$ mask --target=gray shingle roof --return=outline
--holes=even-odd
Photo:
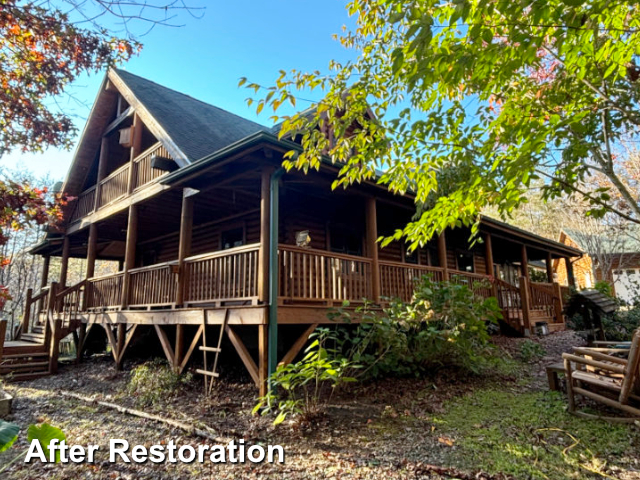
[[[188,158],[192,162],[212,153],[257,131],[270,131],[267,127],[153,82],[118,68],[117,73],[137,98],[162,127],[173,141]]]

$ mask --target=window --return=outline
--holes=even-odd
[[[363,248],[363,237],[345,228],[335,227],[330,230],[330,248],[332,252],[341,253],[359,256],[362,256]]]
[[[439,267],[440,265],[439,253],[437,247],[429,246],[428,248],[427,246],[428,252],[428,261],[430,266]]]
[[[420,249],[416,249],[412,251],[407,248],[406,247],[404,258],[405,263],[414,264],[419,264],[418,260],[420,252]]]
[[[456,255],[457,259],[457,269],[460,271],[474,273],[474,258],[472,253],[468,252],[460,252]]]
[[[241,246],[244,245],[244,227],[237,227],[229,230],[222,231],[221,236],[221,249],[223,250]]]

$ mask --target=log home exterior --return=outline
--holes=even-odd
[[[123,71],[111,70],[104,79],[63,188],[76,199],[68,205],[61,231],[50,231],[32,253],[43,256],[42,290],[29,293],[19,339],[0,347],[0,374],[12,373],[15,379],[56,372],[60,338],[73,333],[80,359],[88,334],[103,329],[119,368],[134,336],[143,328],[155,330],[166,356],[178,373],[183,371],[195,351],[219,352],[207,332],[223,331],[256,384],[263,388],[268,375],[279,362],[292,362],[316,325],[331,323],[327,310],[346,301],[357,304],[367,299],[379,305],[387,297],[410,298],[415,280],[425,274],[467,284],[477,295],[498,297],[506,327],[527,336],[537,320],[547,321],[552,329],[564,328],[560,288],[553,280],[552,260],[563,260],[570,267],[570,258],[582,255],[578,250],[485,217],[479,227],[483,242],[469,248],[469,230],[450,230],[413,253],[398,241],[382,249],[375,240],[398,229],[410,219],[415,205],[409,196],[396,196],[372,182],[337,191],[330,189],[338,170],[329,164],[307,175],[281,169],[283,153],[298,146],[265,127]],[[86,278],[76,285],[66,285],[67,264],[70,257],[87,258]],[[548,282],[537,284],[528,280],[528,260],[543,260],[547,264]],[[97,278],[94,274],[97,259],[118,261],[119,272]],[[61,277],[50,283],[48,267],[51,256],[62,257]],[[278,329],[295,329],[293,346],[278,342]]]

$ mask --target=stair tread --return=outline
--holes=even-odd
[[[8,381],[12,382],[19,381],[24,381],[43,377],[49,375],[48,369],[43,371],[35,372],[21,373],[11,374],[4,379],[4,381]]]
[[[11,370],[27,368],[31,368],[48,366],[50,362],[27,362],[29,363],[17,364],[0,364],[0,370]]]
[[[48,356],[48,352],[34,352],[34,353],[12,354],[8,355],[4,355],[2,356],[2,360],[11,359],[16,359],[32,357],[40,357],[44,356],[44,357]]]

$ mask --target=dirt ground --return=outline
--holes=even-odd
[[[515,370],[482,377],[463,377],[442,373],[421,379],[391,379],[365,384],[355,384],[335,397],[325,416],[310,424],[288,421],[277,427],[272,426],[273,418],[251,415],[257,391],[253,385],[241,381],[221,380],[210,398],[202,394],[202,379],[197,377],[177,395],[168,397],[142,409],[135,397],[125,392],[133,363],[125,363],[125,371],[117,372],[111,359],[105,356],[94,357],[82,364],[61,366],[59,375],[6,386],[15,397],[14,412],[9,419],[25,429],[28,424],[45,421],[64,430],[68,444],[97,444],[101,446],[95,464],[24,464],[21,460],[0,476],[9,479],[166,479],[210,478],[215,479],[317,479],[496,478],[525,478],[474,467],[456,434],[441,419],[458,399],[473,398],[475,392],[491,389],[511,395],[537,394],[547,389],[544,367],[559,360],[561,353],[583,342],[571,332],[561,332],[539,340],[546,353],[525,366],[516,362],[523,340],[501,337],[493,339],[505,356],[514,358]],[[221,443],[242,438],[249,444],[282,444],[286,454],[284,464],[199,464],[109,463],[107,455],[109,438],[123,438],[131,444],[152,445],[173,441],[180,445],[212,444],[210,440],[189,436],[182,430],[60,395],[60,391],[69,391],[195,425],[218,437]],[[638,460],[624,449],[610,459],[615,467],[596,467],[609,478],[640,479]],[[12,449],[0,455],[0,466],[27,446],[22,434],[21,439]],[[562,471],[563,478],[605,478],[580,469],[573,476],[571,468]],[[638,441],[637,433],[622,431],[633,442]],[[555,478],[552,472],[539,478]]]

